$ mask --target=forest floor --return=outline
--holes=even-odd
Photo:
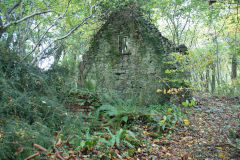
[[[110,156],[104,157],[104,151],[100,149],[100,150],[93,149],[85,153],[81,153],[73,151],[68,159],[115,159],[124,160],[128,159],[133,160],[162,160],[160,159],[169,160],[203,160],[214,159],[212,160],[225,159],[240,160],[240,152],[236,145],[236,139],[240,140],[240,129],[239,125],[240,113],[240,98],[213,97],[205,94],[195,96],[197,104],[193,107],[185,108],[185,112],[187,115],[188,122],[183,125],[180,124],[173,129],[168,131],[161,136],[156,138],[153,131],[149,127],[148,125],[145,125],[140,121],[134,124],[138,133],[138,140],[141,142],[137,148],[128,148],[114,146],[108,149]],[[60,154],[56,152],[55,156]],[[66,159],[62,158],[57,158],[60,159]]]
[[[159,139],[151,139],[151,137],[143,137],[147,139],[150,139],[148,145],[138,150],[137,159],[174,159],[178,160],[179,159],[183,160],[192,159],[240,159],[240,154],[233,145],[232,141],[232,137],[240,135],[240,130],[236,123],[239,118],[240,114],[240,98],[232,98],[232,99],[224,97],[211,97],[207,95],[198,95],[196,97],[198,104],[194,107],[189,108],[186,110],[188,114],[189,125],[181,128],[177,127],[175,131],[171,134],[166,135]]]

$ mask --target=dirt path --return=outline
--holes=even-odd
[[[234,99],[211,97],[206,95],[202,95],[196,97],[198,104],[194,107],[187,109],[188,113],[188,118],[191,124],[182,128],[178,128],[174,133],[168,136],[158,139],[151,139],[148,146],[147,145],[145,150],[149,153],[139,154],[138,159],[170,159],[172,160],[177,159],[185,160],[190,159],[233,159],[240,160],[239,149],[238,151],[230,144],[231,138],[231,130],[238,131],[237,135],[240,134],[239,127],[236,122],[240,117],[240,99]],[[236,137],[236,133],[232,135]]]
[[[213,159],[236,159],[240,157],[230,144],[231,130],[235,131],[239,129],[236,123],[237,119],[239,119],[240,107],[240,99],[229,99],[222,97],[223,98],[211,97],[205,95],[197,97],[197,101],[200,103],[195,107],[194,107],[188,121],[193,122],[190,128],[191,132],[190,131],[191,135],[195,140],[197,142],[192,145],[192,152],[195,158],[200,159],[204,159],[208,158]]]

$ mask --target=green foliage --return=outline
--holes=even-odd
[[[85,88],[83,89],[72,88],[69,92],[69,95],[67,100],[65,101],[69,104],[80,106],[91,106],[95,108],[99,107],[101,105],[100,98],[98,93]]]
[[[240,152],[240,135],[239,137],[240,131],[240,120],[239,120],[235,122],[237,125],[237,130],[230,129],[229,131],[230,135],[230,138],[232,139],[228,139],[228,143],[239,152]]]
[[[115,146],[117,147],[126,146],[134,149],[136,145],[138,145],[136,134],[131,131],[132,125],[135,126],[136,121],[143,121],[142,123],[146,122],[150,129],[154,131],[158,134],[169,131],[175,128],[176,124],[182,123],[185,116],[181,110],[181,108],[175,105],[170,106],[172,107],[162,106],[155,106],[145,107],[137,106],[134,100],[130,100],[126,101],[122,100],[119,96],[115,95],[110,96],[105,94],[102,98],[103,105],[99,107],[97,111],[88,116],[98,117],[90,123],[90,128],[87,128],[85,132],[83,131],[81,135],[73,135],[70,141],[71,144],[74,145],[75,150],[80,150],[84,152],[90,152],[95,149],[112,148]],[[93,124],[100,123],[101,127],[93,128],[91,126]]]
[[[238,116],[234,123],[235,125],[235,127],[229,128],[229,135],[230,139],[228,139],[228,143],[239,152],[240,152],[240,114],[238,114]],[[238,113],[239,113],[240,107],[240,105],[235,105],[234,107],[233,105],[232,111]]]
[[[0,132],[1,136],[0,141],[0,159],[25,159],[32,151],[32,144],[37,143],[47,148],[52,142],[54,138],[53,133],[58,130],[67,128],[66,126],[71,126],[73,131],[70,133],[68,128],[63,132],[66,135],[74,133],[74,128],[81,128],[82,124],[79,116],[73,116],[71,112],[69,112],[65,103],[68,92],[68,85],[66,82],[69,73],[66,69],[59,67],[43,72],[39,68],[20,63],[19,57],[16,56],[16,53],[1,48],[0,53]],[[18,154],[14,154],[20,147],[24,151]]]
[[[104,105],[102,106],[98,109],[99,112],[103,111],[105,116],[107,116],[109,119],[107,123],[107,124],[112,126],[116,129],[120,127],[122,123],[127,123],[128,119],[128,116],[130,116],[128,111],[124,110],[121,110],[124,108],[121,106],[116,107],[118,106]]]
[[[186,115],[182,112],[180,107],[175,105],[170,106],[172,107],[162,106],[151,106],[152,110],[152,114],[150,116],[151,123],[150,124],[152,129],[155,129],[157,133],[162,132],[168,130],[174,129],[177,123],[178,125],[184,121],[182,120],[186,118]]]
[[[96,89],[96,81],[92,79],[88,80],[89,79],[85,80],[84,81],[84,87],[91,91],[95,91]]]
[[[186,117],[186,116],[178,105],[171,105],[171,107],[167,107],[166,105],[162,106],[161,105],[146,107],[137,106],[136,104],[126,101],[127,102],[122,101],[119,97],[115,96],[115,98],[112,98],[110,102],[113,104],[107,104],[103,105],[98,109],[100,113],[102,113],[104,117],[104,119],[108,119],[108,123],[105,125],[110,125],[110,126],[115,128],[115,130],[119,128],[124,124],[128,124],[129,120],[133,120],[144,119],[148,122],[150,127],[158,132],[163,132],[167,129],[174,129],[177,123],[181,124]],[[191,101],[192,105],[196,104],[194,100]]]
[[[29,19],[19,24],[14,23],[4,31],[5,36],[0,39],[0,140],[0,159],[23,159],[32,153],[32,143],[36,143],[47,148],[51,145],[55,138],[53,133],[59,132],[61,138],[72,138],[70,143],[75,146],[75,150],[89,151],[95,148],[109,148],[125,146],[133,148],[138,134],[130,131],[136,122],[147,123],[148,128],[159,133],[167,132],[174,129],[176,125],[186,121],[186,116],[178,105],[164,106],[154,106],[146,107],[138,106],[134,97],[130,100],[123,99],[116,95],[111,96],[101,95],[101,102],[96,91],[96,83],[92,80],[85,80],[86,91],[71,89],[73,85],[76,86],[78,69],[77,65],[81,58],[78,58],[79,54],[83,54],[88,50],[89,40],[103,22],[102,15],[126,7],[138,7],[148,18],[153,20],[160,25],[163,35],[171,37],[175,43],[186,43],[189,48],[188,56],[175,53],[170,56],[171,61],[165,63],[161,80],[169,84],[158,90],[168,100],[174,99],[176,95],[184,97],[186,88],[191,87],[198,91],[204,91],[209,89],[211,77],[216,74],[217,82],[216,95],[240,97],[240,88],[239,77],[232,81],[229,66],[232,55],[236,54],[238,60],[240,51],[237,44],[239,40],[238,27],[239,22],[237,10],[229,4],[223,3],[216,3],[209,5],[207,1],[200,4],[198,0],[187,1],[183,0],[167,0],[163,1],[155,0],[150,1],[140,0],[94,0],[90,2],[86,0],[72,0],[64,18],[59,19],[51,30],[44,37],[43,41],[37,48],[35,54],[27,59],[31,61],[51,39],[63,36],[76,26],[90,13],[90,6],[96,5],[93,18],[84,26],[78,29],[78,33],[65,40],[63,49],[55,57],[54,67],[45,72],[36,67],[31,65],[26,61],[22,62],[21,59],[28,53],[50,25],[52,25],[52,20],[64,12],[66,8],[67,1],[59,0],[46,2],[41,0],[31,1],[25,0],[9,14],[4,13],[15,4],[18,0],[2,0],[0,4],[0,18],[4,25],[36,12],[51,9],[51,14],[46,14]],[[84,117],[81,113],[73,113],[68,110],[69,104],[92,106],[102,106],[97,110]],[[238,130],[231,130],[234,140],[229,142],[239,150]],[[195,100],[189,99],[181,103],[186,107],[196,106]],[[43,57],[56,54],[49,47]],[[181,86],[184,88],[180,93],[177,88]],[[212,73],[214,64],[217,73]],[[17,151],[22,148],[23,152],[17,154]],[[231,7],[232,11],[228,13],[227,9]],[[167,23],[165,27],[163,22],[165,19]],[[57,66],[58,61],[63,67]],[[239,126],[239,120],[235,121]],[[184,73],[185,78],[181,78]],[[0,23],[1,37],[2,32]]]
[[[134,133],[129,130],[122,129],[117,130],[115,134],[111,132],[109,128],[105,127],[104,130],[95,132],[96,133],[90,134],[89,130],[86,130],[86,132],[84,135],[80,136],[76,135],[72,138],[71,139],[69,143],[73,145],[75,148],[75,150],[80,150],[83,152],[88,152],[94,149],[95,148],[107,148],[109,149],[116,145],[118,147],[119,147],[124,144],[131,148],[134,148],[134,145],[130,143],[137,141]]]
[[[143,113],[146,109],[146,107],[140,106],[137,105],[136,100],[137,99],[129,99],[125,101],[118,95],[113,94],[111,96],[104,94],[101,101],[103,102],[103,105],[98,109],[99,113],[103,118],[101,119],[107,119],[107,123],[104,125],[111,125],[115,130],[118,129],[125,124],[126,124],[131,120],[137,119],[137,117]]]
[[[240,79],[238,76],[238,78],[233,80],[231,84],[227,83],[223,81],[222,80],[221,84],[216,87],[216,94],[220,96],[238,97],[240,96]]]
[[[32,143],[36,143],[41,145],[47,147],[51,145],[53,140],[54,140],[53,136],[51,136],[51,129],[47,126],[42,123],[37,122],[31,125],[27,122],[22,119],[18,118],[13,118],[15,119],[9,119],[7,120],[3,119],[0,126],[1,127],[0,150],[0,158],[3,159],[23,159],[30,155],[32,151]],[[20,148],[24,148],[23,152],[18,155],[14,155],[14,153]],[[10,118],[9,115],[8,118]]]
[[[85,134],[80,136],[81,135],[76,134],[70,141],[69,143],[73,145],[74,145],[75,149],[77,150],[81,149],[79,150],[85,151],[93,149],[97,144],[99,140],[99,137],[94,134],[95,135],[90,135],[89,130],[87,130]]]
[[[129,130],[126,130],[121,128],[121,129],[116,131],[116,134],[113,134],[108,127],[107,129],[106,127],[106,131],[107,130],[110,137],[108,140],[101,139],[101,142],[105,143],[108,146],[113,147],[115,145],[119,147],[121,143],[125,143],[128,147],[133,148],[135,147],[131,144],[132,139],[133,140],[136,141],[136,138],[134,133]]]
[[[191,107],[196,106],[196,102],[194,98],[193,99],[189,100],[191,101],[187,100],[184,102],[182,102],[182,105],[185,107]]]

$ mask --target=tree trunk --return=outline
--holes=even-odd
[[[218,42],[217,31],[215,27],[214,28],[215,32],[215,36],[213,38],[213,44],[214,42],[216,47],[215,52],[215,56],[216,58],[214,64],[215,70],[214,68],[215,73],[215,77],[217,80],[217,84],[220,85],[220,69],[219,65],[220,67],[219,60],[219,46]]]
[[[205,85],[204,82],[204,74],[202,73],[200,73],[200,77],[201,81],[200,86],[200,90],[204,90]]]
[[[2,36],[2,35],[4,32],[1,27],[0,25],[0,40]]]
[[[60,59],[62,55],[62,53],[64,49],[64,45],[62,44],[60,44],[60,46],[57,50],[54,56],[54,62],[53,66],[57,66]]]
[[[4,32],[2,20],[1,15],[0,18],[0,40],[2,36],[2,35]]]
[[[237,77],[237,56],[234,52],[232,59],[232,72],[231,76],[232,80],[236,79]]]
[[[207,65],[206,68],[206,78],[205,91],[208,92],[209,92],[209,76],[210,78],[209,73],[209,65]]]
[[[78,74],[79,70],[78,72],[77,58],[77,54],[75,53],[73,53],[74,61],[74,70],[73,81],[76,88],[77,88],[78,84],[78,83],[79,79],[78,81],[79,75]]]
[[[212,85],[211,90],[212,94],[216,93],[215,92],[216,86],[216,74],[215,63],[213,63],[212,66],[212,80],[211,87]]]
[[[220,70],[219,57],[219,50],[217,38],[216,36],[216,62],[217,76],[217,84],[220,85]]]
[[[85,74],[84,76],[85,61],[83,61],[79,63],[78,68],[78,87],[83,88],[84,86],[84,81],[86,78]]]

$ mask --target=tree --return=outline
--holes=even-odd
[[[0,2],[1,3],[0,32],[1,39],[4,43],[5,39],[6,38],[2,37],[3,33],[6,33],[8,39],[7,44],[9,46],[11,45],[14,50],[18,51],[22,58],[22,62],[27,59],[31,61],[31,64],[36,64],[43,59],[51,55],[55,55],[58,49],[61,45],[57,46],[57,41],[63,41],[71,35],[87,22],[88,19],[92,17],[94,8],[95,7],[94,3],[86,5],[84,0],[66,1],[62,0],[52,1],[38,1],[14,0],[9,2],[5,1]],[[65,32],[62,32],[63,25],[68,27],[65,27]],[[77,12],[80,8],[85,10],[82,12]],[[23,43],[18,43],[14,44],[14,41],[18,41]],[[77,4],[77,7],[73,6]]]

